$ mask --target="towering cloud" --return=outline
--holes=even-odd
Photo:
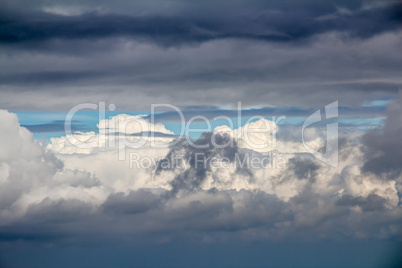
[[[1,185],[0,190],[0,203],[1,207],[0,214],[3,221],[3,226],[11,224],[20,217],[24,217],[33,205],[43,202],[45,200],[56,200],[71,199],[94,203],[98,202],[102,198],[99,194],[100,183],[96,177],[85,171],[66,168],[60,160],[50,151],[46,150],[43,146],[33,139],[32,134],[25,128],[19,126],[17,115],[9,113],[5,110],[1,110],[0,122],[1,126],[0,135],[1,150],[0,161],[0,181]]]
[[[32,134],[26,129],[19,126],[17,117],[3,110],[1,116],[2,129],[1,134],[2,147],[1,162],[1,227],[2,239],[8,243],[29,237],[33,241],[64,241],[68,236],[78,240],[83,235],[101,234],[107,228],[109,236],[116,237],[128,234],[156,239],[155,233],[161,232],[171,240],[184,231],[197,241],[197,234],[201,234],[210,239],[221,239],[222,232],[231,230],[236,238],[252,230],[256,234],[273,238],[302,236],[315,237],[398,237],[401,231],[397,227],[402,215],[399,198],[400,177],[393,177],[385,181],[374,174],[368,175],[362,171],[364,155],[358,140],[349,140],[340,151],[341,161],[337,168],[333,168],[307,155],[298,152],[282,154],[276,150],[276,157],[282,155],[286,161],[283,167],[251,166],[239,166],[245,158],[264,159],[272,164],[272,155],[238,147],[235,140],[231,146],[218,148],[230,142],[230,135],[221,133],[216,134],[212,143],[213,133],[207,133],[193,143],[204,147],[198,148],[183,141],[168,149],[142,148],[127,151],[150,161],[146,166],[129,166],[129,160],[119,161],[117,148],[80,153],[66,153],[65,149],[57,151],[46,149],[32,139]],[[165,162],[177,157],[184,162],[183,166],[165,166]],[[217,166],[218,161],[224,159],[224,166]],[[342,232],[333,233],[334,228],[342,228]],[[195,161],[198,154],[203,156],[200,162]],[[214,157],[216,162],[203,162]],[[38,226],[46,226],[46,232]],[[346,223],[339,227],[340,222]]]

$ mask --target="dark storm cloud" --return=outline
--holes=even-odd
[[[140,189],[142,190],[133,191],[126,195],[122,193],[111,194],[103,204],[102,206],[103,210],[107,213],[118,214],[134,214],[147,212],[149,210],[156,207],[162,203],[158,195],[152,193],[152,192]]]
[[[155,137],[170,138],[174,138],[178,137],[178,135],[162,133],[163,132],[155,132],[143,131],[145,132],[131,133],[113,132],[109,132],[108,131],[109,135],[114,135],[124,137],[124,136],[129,137]],[[81,135],[81,133],[77,133],[77,135]],[[82,134],[85,135],[85,133]]]
[[[19,241],[19,240],[40,242],[49,241],[58,241],[61,239],[67,239],[66,234],[63,230],[66,226],[71,225],[83,224],[87,221],[91,222],[94,218],[94,208],[91,204],[77,200],[72,199],[66,200],[65,199],[53,200],[46,198],[44,200],[36,204],[31,205],[27,210],[24,220],[15,222],[11,225],[4,225],[0,227],[1,230],[0,241]]]
[[[166,199],[166,195],[160,190],[157,196],[146,190],[137,190],[125,195],[121,193],[111,194],[100,208],[88,203],[75,200],[45,200],[30,207],[24,217],[13,220],[11,224],[1,224],[0,229],[0,246],[6,243],[31,242],[41,244],[51,243],[58,246],[83,244],[92,245],[100,245],[114,241],[127,241],[135,244],[154,243],[165,237],[183,240],[197,241],[200,236],[210,235],[223,238],[228,234],[241,240],[243,232],[250,228],[274,228],[274,223],[291,219],[291,215],[282,210],[289,206],[279,200],[275,196],[264,193],[253,193],[246,191],[238,193],[227,191],[198,191],[199,196],[195,195],[193,200],[180,199],[173,197]],[[233,194],[244,198],[244,208],[237,209],[237,213],[234,212],[234,203]],[[99,240],[102,244],[97,244]]]
[[[27,85],[39,85],[44,83],[51,84],[57,83],[58,84],[62,83],[77,82],[84,80],[92,79],[101,77],[107,74],[105,73],[93,71],[46,71],[44,72],[38,72],[22,73],[7,75],[0,75],[1,84],[6,84]]]
[[[295,158],[291,158],[290,160],[289,158],[289,169],[293,170],[295,175],[298,179],[307,179],[314,180],[318,169],[320,168],[320,166],[310,159]]]
[[[276,196],[262,192],[246,191],[202,190],[184,195],[179,198],[172,196],[167,197],[168,192],[159,189],[157,194],[145,189],[131,192],[127,194],[119,193],[113,194],[99,207],[89,203],[72,199],[68,200],[52,200],[46,199],[39,203],[30,206],[26,214],[0,226],[0,244],[7,242],[32,241],[41,244],[52,243],[56,245],[84,243],[96,243],[99,239],[108,244],[108,240],[127,241],[141,239],[151,242],[166,238],[187,239],[198,242],[204,235],[220,239],[247,239],[251,231],[270,236],[261,239],[272,239],[289,237],[304,239],[314,239],[324,234],[328,237],[341,238],[352,235],[348,232],[363,231],[375,236],[380,227],[399,225],[400,215],[384,210],[385,199],[374,194],[370,195],[366,198],[346,195],[330,202],[317,195],[306,195],[306,191],[287,202],[279,200]],[[349,206],[360,206],[365,214],[356,214],[350,210]],[[305,217],[305,213],[311,217],[307,223],[299,223],[300,219]],[[241,200],[242,205],[235,207],[235,203]],[[349,218],[354,219],[350,223]],[[253,239],[259,239],[253,235]]]
[[[326,32],[336,31],[345,32],[355,37],[362,38],[367,38],[382,32],[395,30],[401,24],[401,4],[397,2],[375,8],[367,9],[354,8],[345,12],[339,12],[332,3],[316,5],[309,3],[296,5],[294,9],[288,9],[289,3],[258,3],[258,5],[252,5],[244,12],[245,3],[227,2],[216,10],[202,9],[203,4],[194,4],[191,11],[178,12],[173,16],[150,15],[140,16],[134,16],[104,13],[86,13],[74,16],[66,16],[47,13],[36,10],[30,12],[15,10],[4,10],[1,15],[0,42],[11,44],[15,43],[44,41],[50,39],[80,39],[103,38],[121,36],[130,36],[136,38],[149,40],[156,43],[168,46],[187,43],[197,43],[215,39],[230,38],[255,39],[269,41],[288,41],[292,42]],[[226,4],[230,10],[239,12],[225,13]],[[197,13],[193,15],[198,7],[201,7]]]
[[[397,2],[384,2],[378,3],[354,1],[323,2],[319,1],[224,1],[216,2],[174,1],[153,2],[143,1],[93,2],[35,1],[35,4],[25,1],[10,1],[2,4],[0,34],[0,62],[2,70],[0,77],[0,106],[10,110],[68,110],[77,103],[105,101],[113,102],[121,110],[148,110],[150,103],[169,103],[177,105],[235,105],[239,100],[250,107],[272,105],[279,106],[318,107],[338,99],[345,106],[356,107],[366,100],[395,97],[397,90],[402,84],[400,78],[400,14],[401,4]]]
[[[26,128],[31,132],[36,133],[59,132],[64,132],[65,130],[65,121],[63,120],[55,120],[49,123],[40,124],[20,125]],[[91,131],[92,129],[78,121],[72,121],[71,130],[74,131]]]
[[[387,107],[387,115],[384,127],[380,129],[375,129],[369,132],[362,138],[365,145],[365,151],[366,161],[362,169],[364,172],[371,172],[378,175],[385,174],[391,178],[396,178],[401,174],[402,170],[402,94],[399,98],[389,103]]]
[[[180,190],[191,191],[200,190],[202,184],[207,177],[208,173],[211,173],[213,164],[211,159],[215,158],[224,159],[226,164],[235,163],[237,156],[239,161],[243,161],[244,154],[242,155],[236,142],[228,135],[215,134],[210,132],[206,132],[198,139],[190,144],[187,140],[183,140],[173,146],[165,157],[157,163],[156,172],[156,176],[162,176],[164,171],[174,171],[181,168],[186,164],[189,165],[188,169],[184,170],[177,175],[171,183],[172,188],[171,195],[176,195]],[[246,174],[252,178],[252,174],[248,169],[248,167],[241,167],[236,164],[237,172],[240,173]],[[178,163],[178,161],[184,161],[185,163]]]
[[[384,209],[384,207],[386,203],[386,199],[377,195],[373,194],[371,194],[366,197],[354,197],[349,195],[345,195],[336,201],[336,205],[343,206],[357,206],[361,207],[364,211],[371,211],[380,210]]]
[[[296,117],[307,117],[316,111],[314,108],[306,109],[295,107],[267,107],[251,109],[247,109],[241,108],[240,115],[238,110],[227,110],[214,107],[208,107],[198,106],[196,110],[191,107],[181,107],[180,111],[181,111],[186,121],[193,117],[202,116],[212,121],[215,117],[224,116],[231,118],[237,118],[238,116],[245,117],[259,116],[264,117],[276,117],[285,116],[289,118]],[[385,112],[385,106],[355,107],[344,107],[340,106],[338,111],[340,116],[343,118],[353,117],[352,118],[366,117],[370,118],[383,116]],[[181,118],[177,111],[167,111],[159,110],[157,113],[146,116],[145,119],[161,123],[171,121],[180,121]],[[202,121],[201,119],[197,121]]]

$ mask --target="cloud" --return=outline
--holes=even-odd
[[[174,141],[178,138],[167,123],[177,123],[177,113],[166,110],[157,112],[153,123],[148,115],[133,116],[122,114],[100,121],[95,132],[76,121],[72,122],[72,133],[52,140],[47,147],[34,140],[32,133],[64,130],[64,122],[54,121],[26,122],[21,126],[16,115],[0,109],[0,266],[21,262],[19,266],[36,263],[54,268],[56,262],[76,267],[81,259],[91,259],[91,265],[114,266],[109,254],[120,252],[119,264],[132,257],[136,265],[151,265],[155,262],[140,263],[148,255],[160,266],[185,256],[193,263],[209,264],[213,256],[223,261],[218,265],[280,266],[271,259],[280,250],[279,258],[296,260],[310,250],[321,256],[322,249],[334,241],[359,244],[355,248],[364,249],[372,241],[401,241],[402,197],[401,99],[395,99],[401,86],[401,3],[396,1],[338,1],[334,2],[294,1],[168,1],[35,1],[2,1],[0,15],[0,108],[17,111],[66,111],[83,102],[115,104],[117,110],[148,111],[151,104],[168,103],[181,107],[186,120],[197,114],[212,119],[217,116],[237,117],[236,104],[241,100],[243,118],[257,115],[269,118],[285,115],[291,119],[283,124],[262,119],[239,126],[224,127],[218,119],[214,123],[216,127],[195,140]],[[300,124],[290,124],[337,100],[340,105],[339,162],[337,167],[328,166],[307,153],[304,145],[323,151],[326,147],[325,121],[305,129],[303,145]],[[385,249],[362,250],[353,255],[345,246],[348,262],[369,256],[365,263],[374,266],[373,256]],[[263,128],[268,125],[269,131],[251,134],[251,143],[270,145],[265,148],[257,148],[246,139],[246,129]],[[300,251],[293,252],[294,241],[308,241],[319,244],[316,251],[303,244]],[[375,100],[391,100],[387,107],[366,104]],[[386,121],[379,128],[366,130],[384,117]],[[210,251],[192,250],[191,245],[205,246]],[[223,243],[235,249],[225,252],[219,246]],[[89,250],[80,252],[78,258],[71,257],[77,248]],[[337,257],[331,265],[344,267]],[[303,259],[288,266],[304,265]],[[66,262],[60,261],[58,250],[65,258]],[[321,266],[319,260],[314,259],[314,265]],[[365,265],[356,261],[350,266]],[[179,165],[171,165],[177,158]]]
[[[229,165],[235,162],[237,152],[241,160],[247,155],[257,158],[269,156],[268,152],[262,153],[234,145],[220,149],[212,143],[213,133],[206,133],[194,144],[207,146],[199,149],[186,142],[178,143],[169,149],[137,148],[128,148],[127,153],[136,153],[145,158],[158,160],[146,167],[129,165],[130,159],[119,161],[117,149],[101,150],[72,154],[56,147],[48,150],[32,139],[32,134],[26,129],[18,125],[18,117],[3,110],[1,114],[1,125],[0,140],[4,149],[0,155],[0,205],[0,220],[1,246],[13,244],[20,240],[31,243],[64,245],[96,241],[100,235],[107,241],[120,240],[128,242],[132,240],[157,242],[186,239],[190,241],[221,241],[229,238],[241,241],[326,238],[331,239],[365,237],[385,239],[400,237],[399,225],[402,213],[399,198],[401,178],[392,178],[386,181],[374,174],[368,175],[362,172],[364,153],[361,149],[361,135],[349,136],[340,147],[340,162],[337,168],[328,166],[297,150],[285,153],[276,150],[276,156],[284,157],[286,165],[280,168],[242,167],[234,165],[220,169],[211,164],[195,166],[194,156],[199,153],[206,157],[228,158]],[[162,167],[162,161],[179,156],[190,164],[183,169]],[[230,142],[230,136],[222,133],[215,137],[218,146]],[[136,132],[138,127],[126,128],[129,133]],[[111,127],[104,121],[99,127]],[[160,130],[164,130],[164,125],[158,125]]]
[[[70,133],[65,133],[68,135],[57,138],[50,138],[51,143],[48,146],[49,149],[62,153],[83,153],[87,154],[102,150],[115,150],[121,147],[131,146],[136,148],[147,145],[149,146],[151,142],[162,145],[170,142],[176,138],[173,132],[167,129],[160,123],[153,124],[144,119],[143,115],[132,116],[125,114],[120,114],[107,119],[102,120],[97,124],[98,130],[98,134],[93,131],[87,132],[76,131],[72,128]]]
[[[173,195],[202,190],[216,189],[221,190],[256,190],[276,195],[279,199],[287,201],[306,191],[320,192],[326,196],[347,194],[365,197],[374,192],[378,195],[386,198],[390,207],[395,206],[399,203],[394,179],[386,183],[380,178],[365,175],[361,170],[364,164],[361,159],[364,152],[360,150],[362,132],[348,131],[340,134],[340,162],[337,168],[332,169],[312,158],[306,151],[301,138],[301,128],[287,128],[283,130],[272,122],[264,118],[233,130],[226,126],[219,126],[211,133],[205,133],[196,141],[189,140],[186,136],[175,142],[172,138],[164,140],[164,148],[153,148],[147,145],[140,148],[125,148],[124,153],[126,161],[119,161],[119,146],[99,148],[85,149],[78,148],[64,137],[54,138],[48,148],[56,153],[69,166],[94,173],[108,186],[124,192],[146,188],[160,188],[171,191]],[[319,150],[325,147],[325,129],[318,127],[304,129],[304,143],[310,147]],[[87,132],[91,141],[99,139],[101,135]],[[106,145],[114,140],[109,137],[105,136]],[[270,145],[262,149],[254,145]],[[104,165],[103,162],[114,163],[113,165]],[[163,131],[164,125],[158,126]],[[85,165],[88,161],[92,166]],[[145,120],[139,117],[135,120]],[[113,180],[107,177],[112,176]]]
[[[316,111],[313,108],[281,107],[243,108],[241,110],[240,117],[256,117],[252,119],[258,119],[257,117],[277,118],[279,122],[280,116],[286,116],[287,118],[300,117],[307,117]],[[194,107],[191,106],[187,107],[179,107],[185,120],[189,120],[193,117],[198,116],[202,116],[212,121],[217,117],[222,116],[233,118],[239,117],[239,111],[235,109],[222,109],[218,107],[198,106]],[[374,117],[382,117],[385,113],[385,107],[381,106],[371,106],[369,107],[339,107],[339,113],[343,118]],[[169,111],[171,110],[164,111],[162,110],[155,114],[144,116],[145,119],[163,123],[164,122],[178,121],[181,119],[177,111]]]
[[[301,111],[322,106],[335,100],[345,107],[356,107],[367,101],[382,98],[394,98],[401,84],[400,73],[401,66],[399,21],[394,13],[399,11],[399,3],[391,3],[365,10],[361,2],[349,3],[323,3],[319,5],[315,2],[286,4],[278,2],[261,3],[227,2],[217,5],[178,1],[163,7],[141,3],[98,4],[56,3],[41,2],[34,6],[19,2],[7,2],[8,12],[2,16],[5,25],[2,29],[4,38],[17,38],[12,42],[1,43],[0,61],[4,70],[0,76],[0,106],[10,110],[36,110],[67,111],[77,103],[105,101],[114,103],[119,110],[149,110],[151,103],[168,103],[181,106],[202,105],[234,107],[240,99],[245,107],[257,107],[275,106],[298,107]],[[337,14],[338,19],[318,23],[315,18],[344,9],[349,10],[353,15]],[[57,10],[81,9],[85,12],[69,16],[42,11],[50,6]],[[279,38],[285,41],[271,41]]]
[[[294,170],[295,176],[299,179],[315,179],[316,173],[316,171],[321,167],[315,163],[311,160],[309,159],[305,159],[293,158],[289,160],[290,169]]]
[[[369,9],[356,9],[352,11],[329,4],[316,8],[308,4],[300,5],[299,9],[287,9],[286,5],[263,3],[247,6],[244,2],[233,3],[225,2],[221,8],[213,11],[201,4],[193,4],[189,13],[184,13],[177,10],[176,16],[166,16],[155,14],[150,10],[147,15],[137,16],[130,16],[126,14],[116,14],[109,12],[88,12],[76,15],[67,15],[56,12],[31,11],[28,15],[20,10],[9,10],[1,15],[4,25],[0,32],[0,41],[4,43],[13,43],[43,41],[50,39],[94,39],[121,36],[128,36],[140,39],[146,39],[161,45],[172,46],[189,43],[198,43],[216,39],[234,38],[289,42],[306,38],[322,33],[334,31],[346,32],[355,37],[366,38],[385,31],[394,31],[400,24],[399,3],[391,2],[387,5]],[[321,19],[331,9],[336,11],[337,15],[327,19]],[[234,15],[221,13],[226,6],[233,10],[239,11]],[[193,17],[193,13],[195,8],[199,8],[198,14]],[[293,17],[292,21],[286,20],[289,16]],[[243,8],[250,12],[243,12]],[[258,8],[264,12],[257,12]]]
[[[232,177],[241,174],[248,176],[252,176],[247,166],[243,168],[237,164],[244,162],[244,155],[240,153],[237,143],[228,135],[223,133],[219,134],[207,132],[203,134],[199,139],[194,142],[188,140],[184,140],[174,145],[166,156],[157,163],[156,172],[156,176],[163,176],[165,170],[173,172],[179,169],[178,173],[170,183],[171,189],[173,195],[180,194],[181,191],[196,191],[205,188],[211,188],[206,185],[213,183],[216,179],[214,178],[216,173],[218,173],[215,161],[223,161],[228,167],[232,162],[235,165],[231,175]],[[180,168],[183,168],[183,163],[186,170],[180,172]],[[177,158],[180,162],[176,164]]]
[[[85,171],[65,168],[63,162],[56,158],[53,153],[43,148],[38,142],[33,140],[32,134],[25,128],[19,126],[17,116],[0,109],[1,117],[0,144],[1,142],[0,164],[1,176],[0,181],[1,185],[0,190],[0,217],[8,220],[20,215],[25,214],[30,205],[41,201],[45,198],[75,198],[93,203],[93,198],[99,186],[97,179]]]
[[[153,208],[157,207],[161,202],[159,195],[146,190],[142,190],[132,191],[126,195],[122,193],[111,194],[107,199],[102,205],[103,210],[107,213],[128,214],[144,213]]]
[[[340,198],[336,203],[337,205],[344,206],[358,206],[365,211],[380,210],[385,208],[384,204],[387,200],[383,198],[374,194],[371,194],[365,198],[359,197],[353,197],[349,195],[345,195]]]
[[[395,178],[401,175],[402,169],[401,163],[402,159],[402,142],[400,138],[402,134],[402,96],[392,102],[387,107],[387,118],[384,127],[380,129],[375,129],[367,133],[364,137],[364,143],[366,146],[366,153],[365,151],[366,162],[363,167],[363,170],[367,172],[371,172],[378,175],[385,174],[391,178]]]
[[[55,120],[49,123],[39,124],[20,125],[23,127],[27,128],[30,132],[37,133],[58,132],[64,132],[65,130],[65,121],[63,120]],[[88,127],[84,124],[79,122],[73,121],[72,122],[71,127],[73,131],[89,131]]]

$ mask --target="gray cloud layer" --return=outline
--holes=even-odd
[[[161,45],[174,46],[186,43],[198,43],[216,39],[231,38],[254,39],[270,41],[279,41],[292,42],[318,34],[335,31],[345,32],[355,37],[362,38],[367,38],[380,33],[397,29],[401,22],[401,4],[396,2],[370,9],[338,9],[330,2],[317,5],[316,2],[300,4],[292,3],[295,8],[289,9],[289,3],[257,2],[247,7],[245,12],[246,3],[238,2],[227,2],[222,5],[207,6],[201,3],[195,3],[190,10],[185,7],[174,15],[165,16],[154,14],[148,14],[140,16],[131,16],[119,14],[94,12],[71,16],[60,15],[37,11],[29,12],[8,10],[2,14],[2,22],[3,26],[0,30],[0,42],[5,43],[36,42],[55,38],[64,39],[91,39],[121,36],[131,36],[135,38],[144,38]],[[228,12],[227,8],[238,12]]]
[[[150,103],[170,103],[178,105],[234,105],[241,100],[246,106],[279,105],[304,107],[321,106],[339,99],[344,106],[357,106],[367,100],[382,98],[393,98],[401,85],[400,73],[402,60],[399,51],[400,45],[400,13],[401,7],[399,2],[351,2],[284,1],[259,2],[225,1],[221,3],[172,1],[161,3],[142,2],[128,3],[124,1],[112,4],[108,2],[37,2],[34,6],[24,1],[2,3],[0,35],[0,58],[3,71],[0,77],[0,107],[15,110],[68,110],[76,103],[106,101],[116,104],[118,109],[136,110],[149,109]]]

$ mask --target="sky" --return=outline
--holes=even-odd
[[[0,268],[21,267],[400,267],[402,243],[402,52],[402,5],[400,1],[237,0],[203,1],[166,0],[130,1],[2,0],[0,6]]]

